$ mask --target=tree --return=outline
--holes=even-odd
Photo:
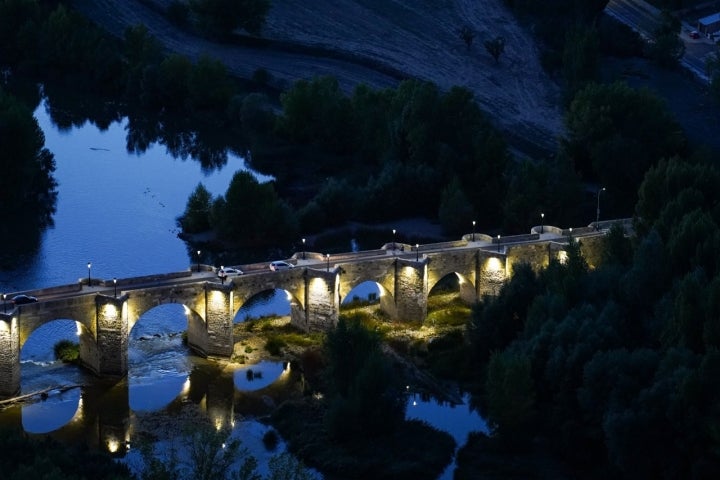
[[[178,223],[184,233],[198,233],[210,230],[210,219],[212,199],[211,193],[199,182],[194,192],[190,196],[187,202],[186,208],[182,216],[178,218]]]
[[[599,50],[598,34],[596,29],[578,25],[568,31],[563,52],[563,71],[566,84],[566,94],[567,98],[572,99],[574,93],[586,83],[596,79]]]
[[[337,78],[328,76],[305,80],[300,80],[295,83],[292,88],[282,93],[280,99],[283,108],[282,115],[277,117],[277,127],[279,132],[288,139],[297,143],[321,145],[328,150],[339,153],[346,152],[353,144],[352,140],[354,136],[350,101],[341,90]]]
[[[708,56],[706,60],[706,72],[710,80],[710,90],[713,96],[716,100],[720,100],[720,52],[716,51]]]
[[[294,456],[287,452],[271,457],[269,461],[269,467],[270,473],[266,480],[313,480],[315,477],[310,471],[306,469],[302,462],[298,461]]]
[[[220,237],[228,241],[238,244],[251,244],[261,241],[266,244],[274,242],[281,244],[286,238],[293,238],[297,229],[296,221],[287,204],[278,197],[272,183],[259,183],[252,174],[246,171],[237,171],[233,177],[225,195],[216,199],[213,204],[211,224]]]
[[[330,436],[338,440],[352,439],[356,434],[372,437],[392,431],[405,417],[405,400],[395,375],[387,358],[382,353],[379,334],[364,327],[357,318],[349,318],[341,317],[335,329],[327,334],[324,349],[328,362],[326,378],[331,397],[330,406],[325,415],[325,422]]]
[[[681,26],[681,21],[668,10],[662,10],[661,23],[653,33],[653,41],[649,47],[649,54],[660,66],[669,68],[677,66],[685,51],[685,44],[679,37]]]
[[[614,213],[627,215],[636,201],[638,188],[646,171],[663,158],[685,154],[687,146],[686,140],[681,128],[673,118],[662,100],[646,89],[634,89],[620,82],[609,84],[590,83],[579,91],[571,103],[565,119],[567,134],[561,141],[562,154],[567,155],[574,163],[576,169],[584,179],[597,182],[614,193],[605,199],[606,210]]]
[[[464,25],[458,30],[458,34],[461,40],[465,43],[468,50],[471,48],[474,39],[476,35],[469,25]]]
[[[458,178],[454,177],[450,183],[443,190],[438,213],[438,217],[445,231],[449,233],[458,233],[467,230],[467,227],[475,216],[472,207],[468,198],[465,194]]]
[[[233,92],[233,85],[230,80],[225,66],[220,61],[212,59],[206,55],[202,55],[191,70],[187,80],[188,82],[188,104],[196,110],[211,109],[222,111],[228,103]]]
[[[484,41],[484,45],[489,54],[492,56],[496,64],[499,63],[499,59],[501,55],[504,51],[505,45],[505,40],[502,36],[498,36],[492,39]]]
[[[531,374],[531,363],[529,358],[521,354],[508,351],[494,353],[491,357],[488,366],[487,380],[485,386],[487,394],[487,415],[491,430],[503,440],[513,443],[517,441],[528,440],[528,430],[535,412],[535,391]]]
[[[190,5],[191,10],[197,15],[201,30],[210,35],[223,37],[232,33],[239,27],[252,34],[259,34],[265,21],[270,5],[270,0],[191,0]]]

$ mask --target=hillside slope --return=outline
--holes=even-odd
[[[562,126],[558,88],[542,70],[537,49],[530,34],[522,29],[499,0],[274,0],[262,36],[276,42],[263,48],[213,43],[178,29],[159,14],[170,0],[73,0],[74,6],[94,21],[118,36],[127,26],[142,23],[171,50],[195,59],[202,53],[208,53],[225,63],[233,74],[247,78],[259,68],[265,69],[281,84],[318,75],[335,75],[346,92],[359,82],[380,88],[396,85],[401,75],[432,81],[444,89],[457,85],[465,86],[473,92],[482,107],[505,134],[515,151],[533,156],[554,151]],[[506,41],[505,51],[497,64],[485,50],[482,41],[502,35]],[[475,43],[468,49],[458,36],[458,29],[467,24],[476,34]],[[287,45],[313,47],[294,49]]]

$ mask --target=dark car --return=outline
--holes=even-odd
[[[39,300],[36,297],[23,294],[19,294],[21,295],[17,295],[12,298],[12,302],[17,305],[33,303],[35,303]]]

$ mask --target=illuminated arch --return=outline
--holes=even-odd
[[[476,288],[472,281],[462,274],[458,272],[447,272],[441,277],[437,278],[434,283],[428,285],[428,297],[429,297],[437,293],[436,287],[451,280],[455,280],[457,283],[458,296],[464,303],[469,304],[475,303],[477,300]]]
[[[357,289],[372,283],[378,290],[377,297],[377,304],[382,312],[393,318],[396,310],[394,297],[388,289],[380,283],[372,279],[361,279],[351,286],[350,290],[342,297],[341,306],[348,306],[353,300],[353,292]]]

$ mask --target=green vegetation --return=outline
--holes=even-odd
[[[566,87],[566,98],[571,99],[575,91],[582,86],[582,82],[595,80],[594,66],[597,62],[599,37],[597,27],[608,0],[552,0],[541,2],[530,0],[504,0],[521,20],[532,25],[532,29],[541,43],[543,64],[548,71],[561,73]]]
[[[681,29],[681,24],[680,20],[667,10],[663,10],[662,15],[662,22],[658,28],[653,32],[653,41],[650,45],[648,51],[649,56],[662,67],[671,68],[678,65],[685,52],[685,44],[679,36]]]
[[[74,362],[78,360],[79,356],[79,344],[68,340],[62,340],[54,345],[54,352],[55,358],[64,362]]]
[[[223,37],[232,33],[239,28],[243,29],[249,33],[258,34],[265,22],[265,18],[270,8],[270,0],[190,0],[190,9],[196,16],[199,29],[209,35]],[[175,15],[179,15],[175,6]]]
[[[299,359],[310,388],[327,393],[323,399],[308,398],[282,407],[273,419],[295,452],[325,472],[359,478],[435,478],[452,456],[453,440],[426,426],[404,420],[399,376],[379,347],[381,340],[418,356],[438,377],[456,376],[482,387],[476,398],[493,428],[493,436],[472,442],[504,454],[526,452],[539,443],[581,472],[613,478],[717,478],[720,473],[717,369],[720,365],[720,228],[717,168],[689,148],[681,130],[655,95],[620,84],[595,84],[598,53],[637,54],[637,37],[612,22],[597,21],[605,2],[507,0],[513,10],[536,20],[538,34],[546,43],[544,59],[549,68],[562,72],[567,94],[567,132],[557,156],[545,161],[513,161],[500,135],[465,88],[442,90],[426,81],[405,81],[394,89],[375,91],[362,85],[346,96],[332,77],[300,81],[280,95],[280,114],[267,93],[245,92],[217,61],[205,56],[195,64],[178,55],[167,55],[142,26],[129,29],[122,41],[108,37],[68,9],[50,2],[0,0],[0,60],[14,71],[6,90],[21,91],[23,97],[0,93],[0,122],[3,170],[0,209],[30,213],[42,225],[50,225],[54,203],[53,162],[20,98],[37,105],[41,92],[12,84],[20,73],[55,79],[119,101],[102,102],[103,107],[76,114],[51,83],[44,90],[52,119],[65,128],[91,119],[101,126],[128,115],[128,146],[138,152],[159,140],[178,156],[198,155],[206,168],[223,164],[228,148],[214,141],[213,130],[243,132],[234,151],[244,153],[253,146],[252,167],[267,166],[276,160],[277,182],[261,185],[247,174],[237,173],[224,196],[213,199],[201,184],[193,192],[180,223],[187,234],[215,229],[226,242],[255,243],[321,229],[349,219],[380,221],[401,214],[438,217],[449,234],[466,232],[471,220],[482,219],[484,227],[520,231],[537,222],[539,211],[553,211],[552,223],[565,224],[593,217],[595,196],[585,201],[581,180],[605,186],[604,211],[618,216],[636,213],[636,240],[631,242],[615,229],[608,236],[602,266],[590,271],[576,243],[570,245],[567,263],[553,262],[539,273],[520,265],[499,295],[474,306],[465,336],[453,328],[467,312],[466,307],[431,308],[428,320],[449,330],[426,344],[392,337],[396,327],[371,314],[356,311],[323,341],[273,327],[270,318],[247,323],[245,329],[267,335],[266,349],[277,354],[295,345],[306,349]],[[29,470],[65,478],[64,458],[46,460],[34,446],[23,446],[3,472],[26,476]],[[283,199],[301,169],[308,183],[292,204]],[[658,62],[672,64],[678,50],[659,41]],[[224,464],[216,451],[200,450],[196,459],[211,458],[207,472]],[[657,38],[672,37],[677,26],[669,16]],[[177,21],[194,20],[175,5]],[[113,478],[99,467],[91,478]],[[267,84],[267,72],[257,72],[257,84]]]
[[[499,59],[501,55],[504,51],[505,45],[505,39],[499,36],[492,39],[486,40],[483,44],[490,55],[492,56],[496,63],[499,63]]]
[[[400,379],[381,350],[380,334],[366,328],[358,320],[342,316],[334,330],[328,332],[323,350],[323,374],[314,376],[321,390],[327,392],[324,398],[307,397],[298,401],[286,402],[272,415],[272,422],[289,442],[290,448],[311,464],[326,474],[348,478],[376,478],[435,479],[453,455],[454,442],[449,435],[439,432],[420,422],[404,420],[405,400]]]
[[[570,105],[566,117],[567,135],[562,144],[562,153],[573,160],[576,170],[585,178],[607,188],[612,194],[605,198],[606,211],[623,212],[624,206],[636,203],[638,188],[646,171],[661,159],[688,153],[687,141],[680,127],[659,98],[647,90],[635,90],[622,83],[604,84],[591,83],[578,92]]]
[[[41,440],[36,440],[23,433],[10,430],[3,430],[0,434],[0,470],[4,479],[13,480],[19,480],[31,478],[66,480],[92,480],[101,478],[111,480],[134,479],[129,470],[125,465],[116,462],[107,455],[90,452],[85,449],[73,448],[55,441],[48,437]]]
[[[637,206],[637,238],[631,241],[615,229],[606,239],[603,265],[589,270],[575,242],[565,263],[551,262],[547,268],[537,273],[526,267],[519,269],[497,297],[478,306],[468,327],[479,381],[485,384],[479,400],[494,431],[490,440],[501,452],[527,452],[531,438],[545,446],[583,475],[591,471],[612,478],[712,478],[720,474],[719,442],[714,433],[720,424],[720,411],[711,399],[720,389],[714,370],[720,365],[720,330],[717,319],[720,276],[720,218],[717,207],[720,173],[714,164],[697,158],[690,162],[676,158],[662,161],[650,168],[641,184]]]

